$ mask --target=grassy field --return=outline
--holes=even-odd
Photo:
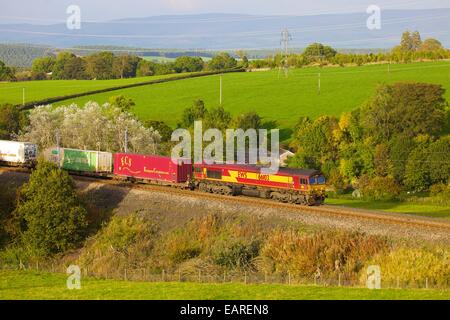
[[[343,112],[357,108],[373,94],[377,84],[401,81],[417,81],[441,84],[447,89],[446,98],[450,101],[450,62],[429,62],[403,65],[392,65],[390,74],[386,65],[372,65],[357,67],[304,68],[290,71],[288,79],[276,70],[264,72],[240,73],[223,75],[223,106],[234,115],[249,111],[256,111],[268,120],[276,120],[281,128],[292,127],[300,116],[339,115]],[[114,93],[124,95],[133,99],[136,103],[134,111],[141,119],[163,120],[172,126],[176,124],[180,117],[180,111],[192,104],[194,99],[203,99],[209,108],[219,105],[219,75],[211,76],[121,90]],[[106,102],[112,93],[104,93],[62,102],[58,104],[68,104],[75,102],[81,105],[89,101]],[[318,72],[321,72],[321,93],[318,93]]]
[[[152,283],[86,279],[81,280],[81,290],[68,290],[66,286],[66,275],[18,271],[0,271],[0,299],[4,300],[21,299],[107,299],[169,300],[227,300],[231,299],[236,300],[262,300],[266,299],[273,300],[281,299],[285,300],[354,299],[450,299],[450,291],[419,289],[402,290],[392,289],[373,290],[358,288],[326,287],[310,286],[223,284],[166,283]]]
[[[6,103],[17,104],[23,104],[23,90],[25,87],[25,102],[42,100],[48,98],[80,93],[109,88],[126,85],[179,76],[179,74],[132,78],[126,79],[102,80],[59,80],[37,81],[14,82],[0,83],[0,104]],[[116,94],[111,92],[107,96],[109,97]]]
[[[355,208],[379,210],[387,212],[402,213],[446,219],[450,220],[450,206],[442,206],[424,203],[418,203],[394,201],[371,201],[355,199],[338,199],[330,198],[326,200],[326,204],[332,205],[343,206]]]

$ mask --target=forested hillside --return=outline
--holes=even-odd
[[[47,46],[41,46],[22,44],[0,44],[0,60],[4,62],[6,65],[14,67],[30,67],[32,64],[34,59],[52,54],[55,49]]]

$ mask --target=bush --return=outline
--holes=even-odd
[[[169,260],[172,265],[176,265],[185,261],[195,258],[200,255],[202,251],[201,244],[197,240],[193,238],[189,231],[188,232],[186,228],[181,230],[177,230],[169,236],[165,243],[165,251]]]
[[[322,275],[327,276],[334,275],[338,272],[349,278],[357,278],[359,272],[366,262],[376,254],[384,251],[388,249],[388,244],[385,238],[377,236],[372,236],[357,232],[349,233],[350,232],[333,231],[319,232],[311,235],[298,233],[293,231],[283,231],[279,230],[272,233],[265,243],[261,251],[261,255],[265,262],[265,272],[285,273],[289,272],[295,275],[312,278],[319,268]]]
[[[32,172],[29,182],[22,187],[19,192],[17,208],[14,213],[17,221],[16,229],[20,230],[21,236],[21,244],[33,247],[42,256],[47,256],[74,248],[83,240],[87,225],[86,218],[87,212],[76,194],[74,182],[67,172],[60,170],[53,164],[45,162],[39,162],[36,169]]]
[[[103,274],[107,271],[110,275],[117,271],[122,276],[124,269],[131,267],[144,267],[155,245],[155,236],[157,232],[156,226],[148,219],[138,214],[132,214],[127,216],[114,216],[109,223],[100,230],[95,237],[90,239],[79,257],[79,263],[83,266],[89,267],[92,272],[99,274]]]
[[[12,236],[8,227],[11,222],[12,217],[12,213],[15,208],[15,196],[16,190],[13,185],[4,185],[0,187],[0,248],[7,244],[11,239],[9,238]]]
[[[372,179],[367,179],[367,177],[362,177],[359,181],[358,185],[362,193],[363,197],[369,200],[381,201],[382,200],[394,200],[398,199],[401,193],[401,188],[392,177],[376,177]]]
[[[448,185],[442,184],[444,183],[440,183],[434,185],[430,187],[430,195],[434,201],[438,203],[439,204],[445,205],[450,203],[450,184]]]
[[[233,269],[237,268],[242,269],[247,269],[251,268],[253,264],[253,260],[259,255],[260,245],[259,241],[253,241],[246,244],[242,242],[235,242],[230,245],[226,245],[217,251],[214,258],[214,262],[219,265],[225,267],[229,269]]]
[[[399,248],[387,254],[381,254],[368,264],[380,265],[382,282],[388,285],[396,285],[398,280],[400,285],[414,286],[424,286],[427,278],[430,284],[447,287],[450,280],[450,265],[448,262],[448,251],[443,249],[442,250],[436,249],[432,250],[428,249],[414,248]],[[365,274],[361,274],[361,281],[365,282]]]

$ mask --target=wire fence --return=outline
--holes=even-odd
[[[195,272],[190,271],[189,273],[180,271],[172,272],[167,272],[166,270],[156,273],[145,268],[138,268],[99,272],[94,272],[85,267],[80,269],[81,275],[81,279],[86,278],[100,280],[114,280],[138,282],[158,282],[220,284],[232,283],[270,285],[312,285],[324,287],[365,287],[368,277],[362,278],[349,277],[341,273],[337,273],[332,276],[315,275],[314,277],[310,277],[300,276],[289,272],[273,274],[266,273],[225,271],[221,274],[215,273],[210,275],[203,270]],[[399,277],[392,279],[384,279],[381,274],[381,283],[380,287],[384,289],[429,289],[450,290],[450,278],[444,279],[425,278],[404,280]],[[18,270],[44,272],[62,274],[68,275],[68,265],[34,263],[36,264],[2,265],[1,270]]]

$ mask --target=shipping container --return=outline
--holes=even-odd
[[[189,160],[178,160],[178,163],[174,163],[171,158],[158,156],[146,155],[126,154],[120,153],[114,155],[114,174],[123,177],[130,177],[138,179],[149,180],[173,183],[184,183],[190,181],[192,174],[192,166]]]
[[[5,141],[0,141],[0,162],[22,165],[27,164],[32,164],[36,161],[38,149],[36,144],[29,143],[25,142]]]
[[[110,173],[112,172],[112,154],[108,152],[93,151],[64,148],[52,148],[50,152],[46,152],[46,156],[47,160],[59,165],[63,169],[71,171],[80,172]]]

